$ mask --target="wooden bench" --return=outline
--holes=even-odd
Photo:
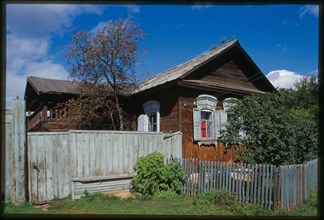
[[[78,199],[83,195],[85,190],[91,194],[101,192],[129,192],[131,179],[136,175],[130,175],[126,174],[124,175],[101,176],[93,177],[92,177],[71,178],[72,184],[72,198],[73,200]]]

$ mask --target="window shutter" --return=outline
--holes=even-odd
[[[214,111],[214,126],[215,124],[214,133],[215,131],[214,137],[216,140],[219,136],[219,133],[221,125],[220,122],[220,112],[221,111],[218,110]]]
[[[227,123],[227,114],[225,110],[221,110],[219,111],[220,113],[220,128],[221,130],[225,130],[225,127]]]
[[[148,116],[144,114],[141,114],[138,118],[138,131],[148,131]]]
[[[200,116],[200,110],[196,109],[194,109],[193,112],[193,126],[194,140],[196,141],[201,140],[201,133],[200,118],[201,114]]]
[[[222,110],[217,110],[214,112],[215,130],[215,139],[219,138],[220,134],[220,131],[225,129],[225,127],[227,123],[227,115],[226,111]]]

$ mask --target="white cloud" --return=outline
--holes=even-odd
[[[7,43],[6,47],[7,51],[7,62],[10,62],[17,58],[28,60],[34,59],[38,59],[43,57],[48,53],[49,47],[49,41],[44,38],[31,38],[17,37],[16,35],[8,34],[7,35]]]
[[[46,78],[57,79],[67,79],[68,77],[68,73],[65,69],[63,65],[54,63],[52,61],[48,60],[47,60],[43,62],[37,62],[31,63],[26,66],[25,74],[28,76],[37,76]]]
[[[25,88],[27,77],[31,75],[44,77],[50,78],[67,79],[68,74],[63,65],[57,64],[53,61],[49,59],[49,53],[50,41],[45,38],[34,38],[20,37],[16,35],[11,34],[7,34],[6,57],[6,106],[10,108],[11,100],[17,97],[23,98],[24,96]]]
[[[6,4],[6,11],[6,66],[6,106],[10,107],[11,100],[17,96],[22,98],[24,94],[27,76],[33,75],[47,78],[62,79],[67,79],[68,74],[64,66],[58,63],[52,59],[50,54],[51,38],[54,34],[62,34],[66,29],[71,27],[73,21],[78,15],[89,13],[100,15],[104,12],[104,7],[96,5],[77,5],[55,4]]]
[[[27,76],[31,75],[50,78],[67,79],[68,74],[63,65],[54,63],[53,61],[48,59],[47,56],[49,48],[49,42],[44,39],[39,39],[19,38],[12,35],[7,35],[7,55],[6,66],[7,70],[6,79],[6,106],[9,107],[12,99],[18,96],[23,99],[24,95]]]
[[[266,76],[271,83],[272,83],[274,87],[279,88],[285,88],[287,89],[292,88],[293,90],[295,82],[298,81],[304,77],[306,77],[305,76],[286,70],[275,70],[270,72],[266,75]]]
[[[302,19],[305,14],[309,14],[313,15],[317,17],[319,16],[319,6],[317,5],[306,5],[300,8],[301,11],[299,15],[300,19],[301,17]]]
[[[17,97],[18,96],[21,98],[23,98],[25,89],[26,82],[26,78],[27,77],[18,75],[12,74],[11,73],[9,77],[7,74],[6,81],[6,107],[9,108],[10,108],[11,102],[11,100]]]
[[[11,68],[7,70],[6,85],[6,106],[10,108],[11,100],[17,97],[24,98],[25,87],[27,80],[27,76],[37,76],[46,78],[59,79],[68,79],[68,74],[63,65],[56,64],[49,60],[41,62],[22,62],[18,68]]]
[[[49,47],[49,42],[44,39],[28,38],[18,37],[14,35],[9,34],[7,37],[7,57],[6,61],[7,75],[7,83],[10,78],[16,79],[20,76],[26,76],[26,68],[30,65],[36,62],[43,62],[46,57],[48,53]],[[9,92],[11,86],[7,86],[7,91]],[[21,94],[18,95],[21,96]],[[20,84],[15,84],[18,85]]]
[[[93,13],[99,15],[103,13],[103,9],[98,6],[86,5],[78,5],[48,4],[8,4],[6,10],[7,8],[7,32],[21,36],[38,36],[51,33],[58,33],[62,32],[64,28],[70,27],[72,22],[75,17],[81,14],[88,13]]]

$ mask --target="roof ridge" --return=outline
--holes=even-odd
[[[78,82],[78,81],[71,79],[59,79],[55,78],[57,79],[53,78],[48,78],[36,76],[30,75],[32,76],[27,76],[27,80],[29,78],[35,78],[49,80],[65,81],[72,82]]]
[[[174,67],[170,68],[151,77],[146,80],[137,87],[132,93],[132,94],[136,94],[137,93],[156,86],[163,84],[167,82],[172,81],[180,77],[200,64],[215,56],[221,52],[225,49],[233,45],[239,41],[237,39],[233,39],[210,50],[206,52],[204,52],[197,56],[183,63],[179,64]],[[193,65],[188,65],[193,62]]]

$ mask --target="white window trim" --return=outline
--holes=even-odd
[[[214,129],[215,129],[214,122],[215,124],[214,114],[213,116],[214,112],[214,111],[209,109],[202,109],[200,110],[200,114],[202,117],[202,112],[209,112],[211,118],[204,121],[211,121],[212,125],[212,131],[211,135],[209,130],[208,132],[208,125],[206,128],[206,135],[207,137],[200,137],[204,140],[213,140],[215,135],[214,132],[215,134]],[[201,125],[201,124],[203,120],[204,119],[200,118],[200,127]],[[209,133],[210,135],[207,134]],[[202,136],[202,134],[200,135]]]
[[[235,98],[229,97],[231,98],[227,98],[222,101],[222,103],[224,111],[225,111],[227,112],[230,107],[235,105],[234,101],[239,99]]]
[[[149,123],[148,117],[153,114],[156,114],[157,126],[157,130],[153,132],[160,132],[160,104],[159,102],[154,100],[151,100],[146,102],[143,105],[145,115],[147,119],[143,121],[145,121],[147,122],[145,126],[144,124],[144,131],[148,131],[148,127],[149,127],[148,123]]]
[[[148,130],[148,119],[147,115],[143,114],[142,114],[138,117],[137,122],[138,124],[137,129],[137,130],[141,132],[147,132]]]
[[[216,130],[215,132],[216,125],[215,110],[216,112],[217,98],[215,97],[210,95],[202,94],[197,97],[194,104],[195,108],[193,110],[193,130],[194,138],[193,136],[194,141],[198,141],[198,145],[207,144],[216,144],[215,139],[216,141]],[[212,112],[212,122],[214,127],[212,137],[205,138],[201,137],[201,123],[200,125],[201,119],[201,111],[207,111]]]
[[[227,110],[228,112],[229,108],[235,105],[235,100],[239,100],[238,99],[233,97],[231,97],[224,99],[222,102],[224,111],[225,111],[227,115],[228,116]],[[244,132],[241,129],[239,132],[240,137],[242,138],[246,136]]]

